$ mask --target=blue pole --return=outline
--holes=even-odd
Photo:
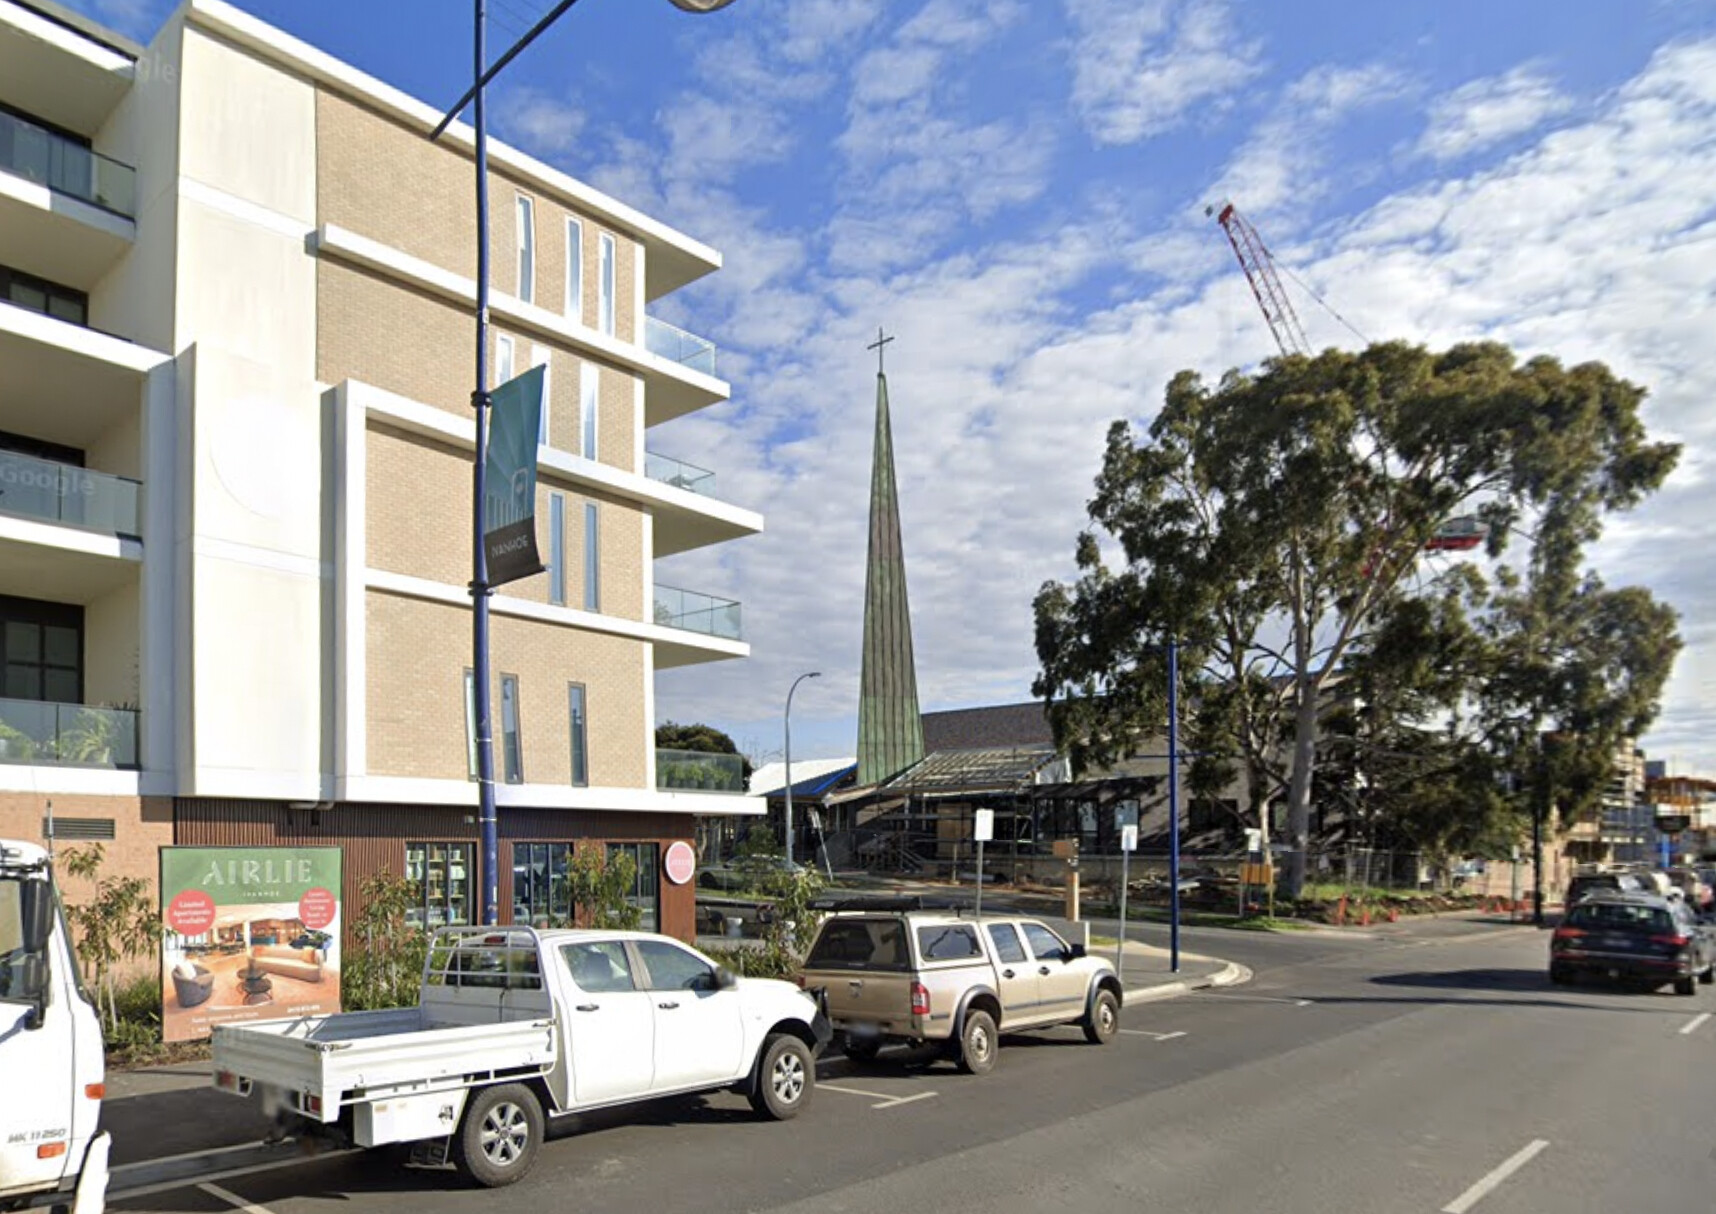
[[[1180,880],[1179,876],[1180,840],[1178,783],[1179,738],[1178,733],[1178,640],[1171,637],[1168,643],[1168,792],[1169,812],[1170,941],[1171,972],[1178,973],[1180,968]]]
[[[470,590],[473,601],[473,700],[482,864],[482,925],[498,925],[499,899],[498,824],[494,789],[490,683],[490,608],[484,540],[487,448],[491,400],[487,387],[487,340],[489,313],[489,205],[487,137],[484,100],[486,0],[475,0],[474,110],[477,226],[475,389],[471,396],[475,420],[475,444],[473,478],[473,572]]]

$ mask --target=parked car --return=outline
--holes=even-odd
[[[1615,870],[1599,872],[1577,874],[1570,881],[1565,899],[1567,907],[1572,907],[1589,895],[1597,893],[1656,893],[1654,886],[1637,873],[1626,871]]]
[[[1568,910],[1550,942],[1549,978],[1555,984],[1566,984],[1584,975],[1653,988],[1672,982],[1677,995],[1695,995],[1697,983],[1716,982],[1716,934],[1699,922],[1683,900],[1642,893],[1593,893]]]
[[[744,1093],[758,1114],[783,1121],[809,1103],[815,1084],[815,1057],[832,1035],[814,997],[786,982],[737,977],[674,938],[639,932],[446,927],[436,933],[427,958],[418,1007],[272,1020],[215,1027],[212,1046],[214,1086],[235,1095],[259,1095],[265,1108],[282,1110],[283,1128],[366,1148],[416,1142],[413,1162],[452,1163],[470,1179],[489,1187],[512,1184],[530,1169],[544,1136],[545,1119],[674,1094],[729,1088]]]
[[[831,1025],[840,1033],[847,1056],[860,1063],[872,1060],[885,1043],[938,1044],[969,1074],[985,1074],[994,1068],[1000,1033],[1068,1024],[1080,1025],[1088,1042],[1103,1044],[1115,1037],[1124,993],[1111,964],[1086,954],[1083,944],[1071,944],[1037,919],[1007,915],[978,918],[957,911],[915,909],[900,900],[824,901],[819,908],[832,911],[820,926],[798,979],[803,986],[824,988]]]
[[[797,875],[806,871],[804,866],[777,856],[737,857],[729,862],[702,867],[697,876],[697,883],[703,888],[719,890],[746,890],[760,888],[773,876],[781,874]]]

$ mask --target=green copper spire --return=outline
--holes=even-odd
[[[923,758],[924,746],[918,697],[897,494],[886,378],[881,364],[885,345],[894,339],[879,334],[873,347],[879,354],[859,713],[857,785],[874,785],[892,777]]]

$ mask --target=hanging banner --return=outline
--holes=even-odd
[[[332,1014],[340,1011],[341,848],[202,848],[166,847],[159,849],[162,926],[162,1029],[165,1042],[206,1039],[215,1025],[292,1016]]]
[[[489,586],[497,586],[543,571],[537,547],[534,517],[537,460],[546,367],[538,365],[492,391],[488,438],[483,538]]]

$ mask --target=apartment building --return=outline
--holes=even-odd
[[[470,704],[470,408],[476,232],[471,131],[459,125],[431,144],[437,111],[218,0],[187,0],[144,48],[43,0],[0,0],[0,691],[0,834],[37,838],[50,800],[59,838],[104,838],[123,870],[153,876],[159,845],[341,845],[348,906],[365,877],[384,869],[420,880],[425,923],[474,920],[480,882]],[[493,333],[489,354],[496,384],[533,365],[548,366],[536,512],[547,573],[505,586],[491,599],[502,919],[564,916],[564,869],[575,844],[627,850],[640,862],[636,897],[648,922],[685,937],[693,931],[692,889],[662,879],[662,853],[704,814],[761,812],[717,758],[658,755],[652,742],[657,669],[746,656],[738,604],[711,592],[658,585],[656,559],[760,532],[761,516],[716,497],[714,474],[674,457],[674,419],[729,398],[710,342],[660,322],[649,306],[721,266],[716,251],[516,150],[491,141]]]

